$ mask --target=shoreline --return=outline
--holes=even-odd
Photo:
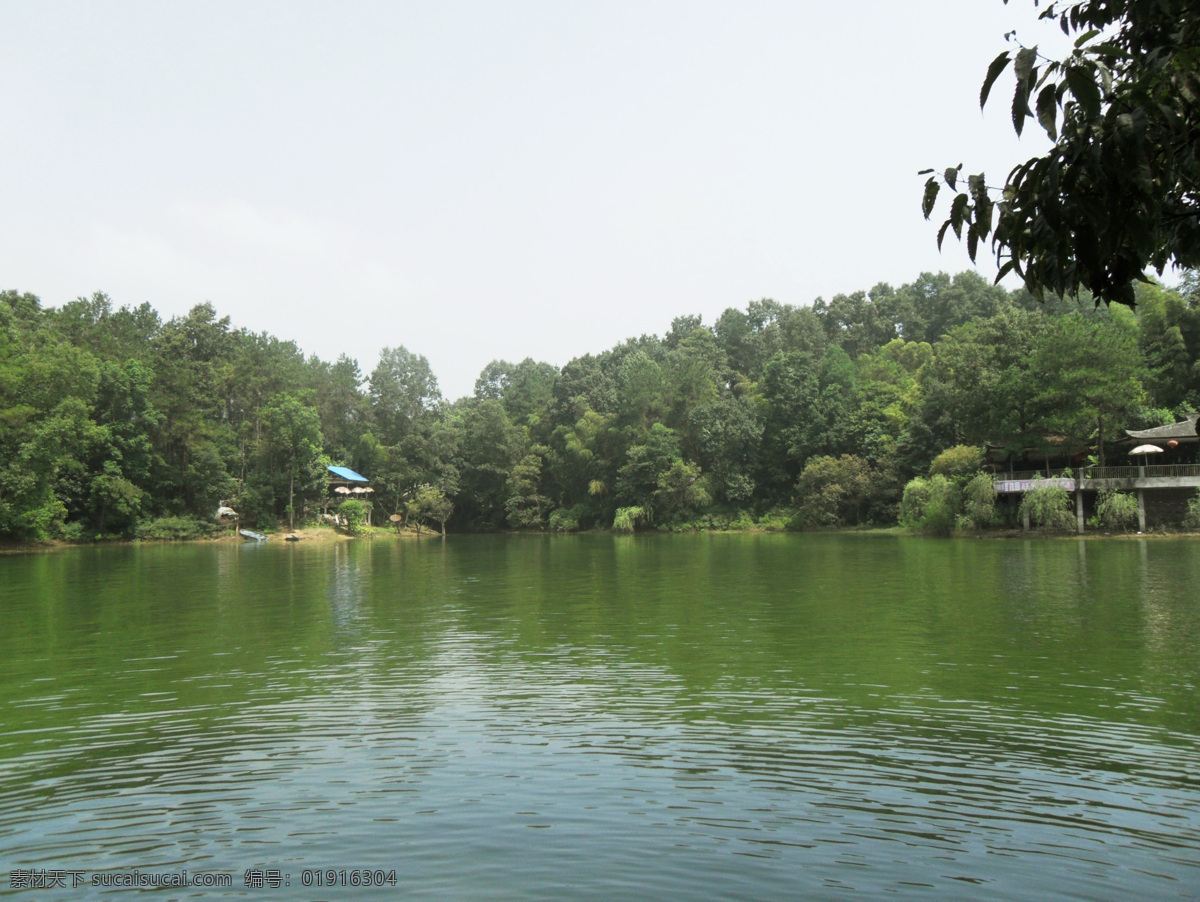
[[[19,541],[0,542],[0,555],[59,551],[65,549],[117,545],[219,544],[231,544],[254,541],[234,532],[226,531],[218,534],[189,538],[141,538],[137,537],[104,539],[85,541],[70,541],[59,539],[23,542]],[[403,532],[376,526],[370,533],[359,536],[354,536],[328,526],[311,526],[290,531],[280,530],[267,534],[269,541],[291,544],[286,542],[286,535],[297,535],[297,543],[325,545],[360,539],[417,539],[417,533],[411,529]],[[442,536],[438,531],[422,530],[422,535]]]
[[[1177,539],[1200,538],[1200,531],[1158,531],[1117,533],[1093,531],[1083,533],[1026,531],[1013,529],[969,531],[957,530],[947,536],[926,535],[900,526],[886,527],[853,527],[792,531],[794,535],[811,534],[881,535],[936,539],[964,539],[997,540],[1030,539],[1057,541],[1089,539],[1123,540],[1144,539]],[[0,542],[0,556],[20,554],[53,552],[67,549],[113,545],[152,545],[208,543],[231,544],[251,541],[234,532],[195,538],[117,538],[87,541],[70,541],[52,539],[36,542]],[[271,541],[285,544],[287,535],[295,535],[298,543],[324,545],[359,540],[419,540],[417,531],[409,529],[402,532],[382,527],[375,527],[368,533],[356,536],[325,526],[312,526],[288,532],[282,530],[268,534]],[[788,531],[752,527],[745,529],[704,529],[679,531],[667,529],[639,530],[633,533],[618,533],[611,530],[593,529],[560,534],[552,531],[526,531],[514,530],[495,533],[447,533],[446,536],[458,535],[497,534],[510,536],[549,537],[589,534],[631,535],[756,534],[784,534]],[[434,529],[422,531],[420,538],[443,538],[443,534]]]

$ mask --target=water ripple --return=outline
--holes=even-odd
[[[694,602],[642,623],[647,605],[613,612],[603,594],[587,590],[594,607],[554,605],[515,576],[513,592],[533,593],[537,606],[523,609],[496,577],[422,583],[424,602],[396,596],[362,564],[340,562],[328,607],[284,625],[260,650],[241,639],[215,650],[199,632],[189,645],[174,634],[165,654],[146,646],[108,660],[76,656],[50,679],[33,655],[6,679],[0,745],[0,837],[8,859],[26,867],[242,871],[247,867],[352,867],[398,869],[405,896],[433,898],[779,898],[891,894],[916,898],[1188,898],[1200,882],[1200,737],[1166,724],[1178,704],[1170,686],[1195,686],[1195,674],[1185,670],[1153,687],[1092,662],[1067,667],[1061,654],[951,654],[906,625],[887,666],[847,647],[834,656],[828,626],[803,605],[788,610],[791,648],[775,648],[764,609],[742,622]],[[872,627],[858,634],[858,642],[884,642]],[[323,569],[310,561],[304,578],[316,581]],[[264,616],[260,607],[246,607],[242,619]],[[228,897],[254,895],[237,882]],[[1077,703],[1056,709],[1061,693]]]

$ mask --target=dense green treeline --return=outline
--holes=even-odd
[[[225,500],[260,528],[311,517],[327,502],[325,465],[344,464],[372,478],[375,517],[396,513],[461,529],[547,529],[736,526],[758,522],[810,526],[896,522],[905,484],[930,475],[930,465],[946,449],[992,442],[1019,451],[1043,439],[1088,444],[1099,456],[1122,428],[1158,425],[1200,405],[1200,293],[1189,276],[1180,292],[1140,285],[1138,311],[1035,303],[1024,291],[1010,292],[969,273],[928,275],[895,289],[885,284],[801,308],[764,300],[726,311],[710,326],[694,316],[677,317],[663,337],[643,336],[557,367],[544,363],[494,361],[478,376],[474,396],[447,403],[425,358],[399,345],[384,349],[369,375],[344,355],[333,364],[303,355],[293,342],[237,329],[207,303],[165,323],[149,305],[118,308],[102,293],[53,310],[29,294],[0,293],[0,535],[14,539],[194,535]]]

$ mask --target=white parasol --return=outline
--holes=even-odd
[[[1141,455],[1143,459],[1139,471],[1139,475],[1144,474],[1144,468],[1148,459],[1147,455],[1158,453],[1162,453],[1164,449],[1152,444],[1145,444],[1134,448],[1129,455]]]

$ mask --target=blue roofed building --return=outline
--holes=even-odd
[[[366,485],[369,481],[367,478],[346,467],[336,466],[328,466],[327,469],[332,475],[329,480],[331,486],[342,485],[346,486],[359,485]]]
[[[366,477],[349,468],[331,465],[327,466],[329,487],[331,495],[343,498],[353,496],[366,503],[367,523],[371,524],[372,506],[368,498],[375,490],[367,485],[369,481]],[[342,525],[338,514],[330,515],[327,508],[323,512],[323,516],[327,521]]]

